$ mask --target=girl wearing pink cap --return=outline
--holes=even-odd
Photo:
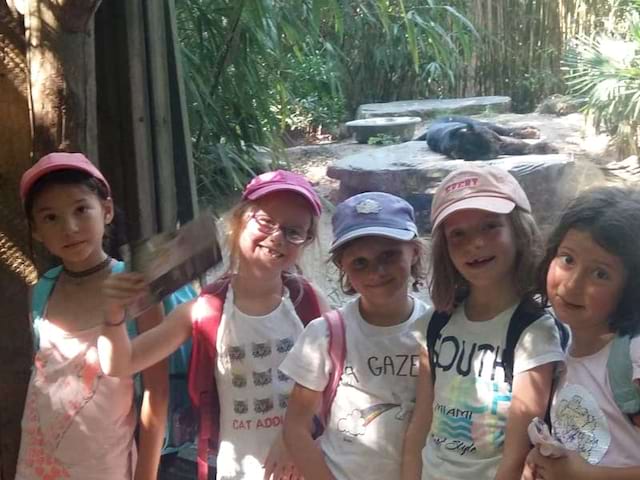
[[[178,308],[160,325],[130,342],[122,326],[123,308],[145,288],[143,276],[133,273],[112,276],[105,284],[105,292],[112,298],[113,307],[107,317],[108,326],[102,339],[110,348],[110,354],[100,358],[109,375],[128,376],[166,357],[192,336],[195,351],[212,350],[213,361],[207,366],[199,354],[192,355],[190,368],[196,379],[190,378],[190,393],[196,390],[202,376],[211,383],[212,402],[195,397],[201,411],[197,478],[204,480],[208,475],[208,442],[217,453],[217,479],[298,478],[281,439],[281,430],[292,382],[279,371],[279,365],[302,331],[303,323],[318,316],[328,308],[321,295],[302,277],[296,274],[296,264],[304,249],[316,236],[321,206],[319,198],[309,183],[301,175],[281,170],[263,174],[253,179],[245,189],[242,200],[232,211],[228,220],[229,267],[221,279],[206,287],[199,298]]]
[[[491,166],[462,168],[446,177],[436,191],[432,207],[432,246],[430,291],[436,312],[431,316],[427,330],[427,349],[422,352],[416,406],[405,440],[403,479],[442,480],[513,480],[521,477],[529,447],[527,428],[533,417],[544,417],[549,399],[554,365],[563,360],[560,328],[539,303],[535,294],[535,270],[541,256],[542,245],[528,199],[516,180],[507,172]]]
[[[106,377],[98,364],[97,343],[102,330],[105,300],[100,287],[110,271],[124,266],[108,255],[103,247],[103,237],[114,216],[114,208],[108,183],[99,170],[81,153],[52,153],[42,158],[22,176],[20,192],[31,233],[62,265],[46,272],[31,291],[31,309],[36,351],[22,423],[22,434],[16,480],[114,480],[155,479],[162,445],[167,404],[167,371],[164,363],[151,367],[142,374],[146,393],[141,412],[138,459],[134,439],[136,423],[133,380],[130,376],[119,379]],[[160,323],[162,313],[152,310],[137,319],[137,329],[144,330]],[[135,330],[136,321],[128,324]]]

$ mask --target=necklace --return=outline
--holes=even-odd
[[[74,271],[70,270],[65,267],[63,269],[66,275],[72,278],[82,278],[87,277],[106,268],[110,264],[112,260],[111,256],[107,256],[104,260],[90,268],[80,271]]]

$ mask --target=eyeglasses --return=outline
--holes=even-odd
[[[256,223],[260,232],[269,235],[271,235],[280,229],[286,241],[295,245],[300,245],[306,242],[312,238],[307,229],[299,227],[293,227],[280,225],[267,216],[254,212],[251,217]]]

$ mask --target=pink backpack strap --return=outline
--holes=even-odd
[[[346,354],[345,328],[343,318],[339,310],[334,310],[324,314],[323,316],[327,322],[329,333],[329,345],[328,352],[333,367],[331,372],[329,381],[323,392],[322,404],[320,414],[322,423],[326,426],[328,421],[331,407],[333,401],[342,376]]]
[[[199,415],[197,452],[198,480],[208,480],[208,455],[211,446],[217,447],[219,435],[220,408],[217,387],[215,383],[215,369],[217,353],[217,335],[229,283],[227,279],[222,279],[205,288],[194,304],[192,316],[192,349],[188,377],[189,395]]]

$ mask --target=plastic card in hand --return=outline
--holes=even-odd
[[[149,285],[149,292],[127,308],[127,316],[134,319],[151,306],[198,277],[221,262],[222,257],[217,235],[215,219],[210,212],[204,212],[174,232],[158,234],[148,239],[125,246],[122,250],[123,256],[130,270],[143,273]]]

